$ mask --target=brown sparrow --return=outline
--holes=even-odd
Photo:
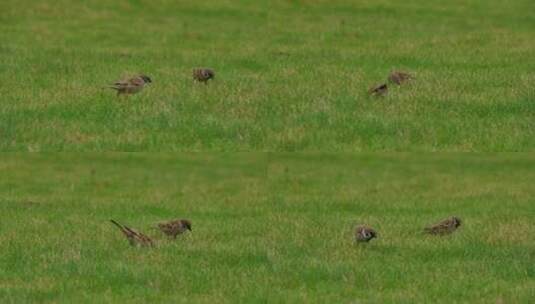
[[[138,93],[144,89],[144,85],[152,82],[151,78],[145,75],[141,75],[127,79],[118,81],[108,87],[117,91],[117,95],[126,94],[134,94]]]
[[[373,239],[377,237],[377,234],[375,230],[367,226],[361,225],[360,225],[356,227],[355,232],[355,238],[356,242],[360,243],[361,242],[368,242]]]
[[[178,237],[176,236],[180,234],[181,234],[187,231],[187,230],[192,231],[191,225],[191,221],[190,221],[186,219],[180,219],[178,220],[172,220],[164,223],[160,223],[159,222],[158,227],[162,232],[168,236],[172,236],[174,238]]]
[[[154,245],[152,239],[142,233],[139,232],[126,226],[120,224],[112,219],[110,221],[114,224],[119,227],[132,246],[152,246]]]
[[[397,71],[393,71],[389,76],[388,78],[389,82],[394,83],[398,85],[400,85],[408,81],[413,78],[411,75],[405,72]]]
[[[193,79],[200,82],[204,82],[206,85],[208,80],[216,78],[215,77],[215,73],[212,69],[208,68],[195,68],[193,71]]]
[[[449,234],[455,231],[461,224],[461,219],[457,217],[453,216],[452,217],[445,219],[438,223],[428,227],[424,228],[424,232],[434,235],[444,235]]]
[[[373,87],[367,92],[371,95],[378,96],[384,96],[387,94],[388,90],[387,84],[385,83],[383,84],[381,84]]]

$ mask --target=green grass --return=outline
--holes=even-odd
[[[226,0],[180,1],[165,0],[67,1],[1,0],[0,9],[0,151],[37,152],[169,151],[176,154],[53,153],[0,155],[0,303],[259,303],[526,303],[535,298],[535,154],[382,154],[376,152],[467,151],[535,151],[535,28],[535,1],[463,0],[444,1],[346,0]],[[120,99],[104,85],[137,72],[147,74],[155,81],[138,95]],[[150,229],[157,221],[183,216],[193,220],[193,232],[172,243]],[[152,249],[133,249],[109,221],[110,217],[155,236],[159,246]],[[411,72],[417,78],[406,86],[391,88],[386,98],[372,98],[366,93],[370,86],[381,83],[394,68]],[[451,215],[461,216],[464,224],[458,233],[440,239],[422,235],[422,227]],[[361,222],[377,228],[380,238],[361,247],[352,242],[352,228]],[[216,80],[206,86],[192,82],[191,69],[202,65],[216,69]]]
[[[419,151],[535,151],[535,40],[534,0],[501,1],[496,0],[444,1],[410,0],[320,1],[234,1],[227,0],[181,1],[158,0],[154,1],[66,1],[2,0],[0,6],[0,150],[21,151]],[[121,101],[103,86],[122,76],[141,72],[151,75],[155,83],[142,94]],[[368,98],[366,91],[371,85],[381,82],[392,68],[411,71],[418,79],[406,87],[392,89],[388,97],[381,99]],[[191,82],[191,68],[208,65],[217,71],[217,79],[207,87]]]
[[[257,303],[527,303],[535,297],[535,187],[535,156],[523,154],[293,154],[213,154],[4,154],[0,160],[0,303],[44,302],[49,303]],[[175,217],[187,217],[193,221],[193,232],[172,243],[148,228],[156,222]],[[111,217],[155,236],[160,243],[155,249],[131,248],[117,229],[108,222]],[[459,215],[465,223],[457,233],[440,239],[423,235],[420,228],[450,215]],[[356,223],[367,223],[379,230],[380,238],[364,246],[353,244],[352,229]]]

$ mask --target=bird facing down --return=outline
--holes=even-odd
[[[461,219],[455,216],[445,219],[438,223],[428,227],[424,228],[424,232],[434,235],[444,235],[449,234],[455,231],[461,224]]]
[[[142,233],[139,232],[126,226],[120,224],[112,219],[110,221],[114,224],[119,227],[132,246],[152,246],[154,245],[152,239]]]
[[[414,78],[408,73],[400,71],[393,71],[389,76],[388,78],[389,82],[394,83],[398,85],[400,85]]]
[[[356,227],[355,232],[355,238],[356,242],[360,243],[361,242],[368,242],[373,239],[377,237],[377,234],[375,230],[367,226],[361,225],[360,225]]]
[[[165,234],[170,237],[176,238],[177,236],[178,235],[183,233],[187,231],[187,230],[192,231],[192,226],[190,221],[186,219],[181,219],[177,220],[172,220],[164,223],[160,223],[158,224],[158,228]]]
[[[209,68],[196,68],[194,69],[193,70],[193,79],[200,82],[204,82],[206,85],[208,80],[216,78],[215,77],[215,71]]]
[[[108,87],[117,91],[117,95],[126,94],[134,94],[138,93],[142,91],[145,85],[152,82],[151,78],[145,75],[140,75],[128,79],[117,81]]]
[[[367,92],[371,95],[378,96],[384,96],[386,95],[388,91],[388,87],[386,83],[385,83],[374,86]]]

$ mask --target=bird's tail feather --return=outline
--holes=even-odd
[[[139,236],[139,233],[136,231],[126,226],[123,226],[126,231],[130,234],[132,235]]]
[[[130,235],[134,235],[138,236],[139,235],[136,231],[132,229],[127,226],[121,224],[112,219],[110,221],[114,224],[119,227],[124,234],[128,236]]]
[[[110,219],[110,222],[114,224],[120,228],[123,228],[123,225],[119,224],[119,223],[112,219]]]

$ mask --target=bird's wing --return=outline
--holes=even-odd
[[[135,230],[130,228],[126,226],[124,226],[124,230],[125,229],[128,236],[135,237],[139,237],[140,233]]]
[[[130,235],[140,240],[147,240],[151,241],[151,239],[147,236],[142,233],[135,230],[126,226],[124,226],[125,230],[127,230]]]
[[[159,223],[158,226],[160,230],[166,232],[170,231],[172,227],[170,223]]]
[[[121,80],[117,81],[110,85],[111,88],[120,89],[143,86],[145,84],[144,80],[139,77],[135,77],[125,80]]]
[[[424,228],[424,231],[431,234],[437,233],[440,229],[440,225],[438,224],[434,225],[432,225]]]
[[[447,229],[451,227],[453,223],[451,220],[447,219],[441,222],[436,226],[438,226],[443,229]]]
[[[447,220],[444,220],[440,222],[427,228],[426,227],[426,231],[433,233],[443,233],[451,228],[451,221]]]
[[[151,238],[144,234],[139,232],[138,231],[136,236],[138,240],[142,243],[146,245],[148,245],[152,246],[153,244],[153,242]]]
[[[109,85],[110,88],[117,89],[123,89],[128,87],[129,85],[127,81],[123,81],[121,80]]]
[[[143,79],[139,77],[134,77],[129,80],[129,84],[133,86],[143,86],[145,83]]]

